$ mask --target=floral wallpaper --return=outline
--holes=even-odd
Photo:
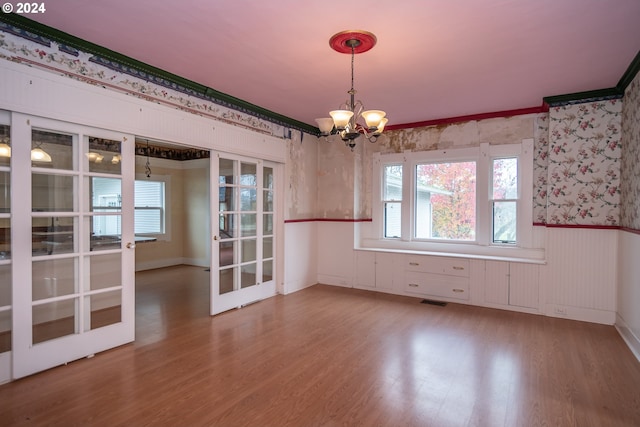
[[[625,90],[624,105],[622,111],[622,135],[621,190],[620,226],[640,231],[640,72]]]
[[[290,137],[290,129],[227,106],[221,101],[203,95],[193,90],[120,64],[111,60],[86,53],[58,44],[43,37],[32,34],[4,23],[0,22],[0,58],[38,68],[103,88],[126,93],[150,101],[195,114],[208,117],[231,124],[248,128],[255,131],[287,139]]]
[[[545,113],[538,116],[534,124],[534,132],[533,185],[533,220],[534,224],[546,224],[547,220],[547,204],[548,184],[547,180],[548,168],[549,128],[549,114]]]
[[[547,224],[606,226],[618,226],[620,222],[620,183],[622,101],[618,99],[603,101],[554,107],[550,108],[549,117]]]

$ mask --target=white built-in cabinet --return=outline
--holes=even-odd
[[[443,301],[453,302],[536,313],[540,309],[539,272],[540,265],[526,262],[501,261],[452,257],[369,251],[355,251],[355,276],[354,287],[358,288]]]
[[[364,251],[356,251],[356,261],[355,288],[377,290],[388,292],[392,292],[394,288],[394,272],[396,268],[396,254],[378,252]]]
[[[509,306],[533,309],[537,310],[539,307],[539,266],[534,264],[500,261],[485,261],[485,285],[484,300],[487,304],[509,307]]]

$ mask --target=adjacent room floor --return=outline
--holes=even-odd
[[[456,304],[441,306],[421,304],[419,299],[319,285],[285,296],[280,296],[209,318],[208,272],[199,267],[176,267],[138,274],[136,342],[5,385],[0,386],[0,425],[165,426],[341,426],[640,426],[640,365],[613,327]]]

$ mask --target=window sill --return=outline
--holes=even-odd
[[[355,248],[355,250],[395,253],[415,255],[436,256],[514,262],[541,264],[546,264],[545,254],[545,250],[540,248],[529,248],[498,246],[483,246],[472,244],[446,243],[409,242],[390,240],[364,239],[361,244]]]

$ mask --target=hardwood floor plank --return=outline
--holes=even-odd
[[[640,366],[613,327],[456,304],[443,307],[421,304],[419,299],[318,285],[287,296],[279,296],[213,317],[208,316],[208,272],[189,266],[142,273],[137,279],[136,342],[11,383],[0,386],[0,424],[39,426],[218,426],[640,426]]]

